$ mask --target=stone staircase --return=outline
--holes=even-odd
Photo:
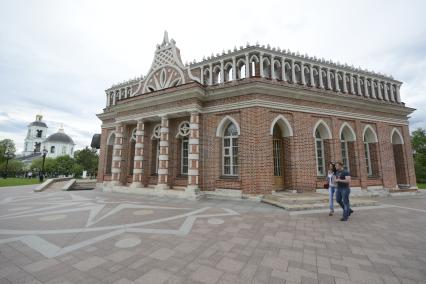
[[[96,185],[96,180],[81,180],[77,179],[76,182],[67,190],[91,190],[95,189]]]
[[[51,184],[44,189],[44,191],[61,191],[63,188],[69,181],[67,180],[65,181],[59,181],[51,183]]]
[[[276,206],[284,209],[290,211],[314,210],[321,209],[329,209],[328,195],[321,194],[317,193],[301,193],[279,192],[270,194],[266,195],[262,198],[262,202]],[[366,197],[362,198],[354,197],[350,199],[351,207],[370,206],[378,205],[378,202],[372,199]],[[335,203],[335,207],[338,207],[339,205]]]

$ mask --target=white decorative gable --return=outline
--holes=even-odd
[[[184,84],[189,80],[188,68],[183,65],[181,58],[179,49],[177,48],[173,39],[169,40],[167,31],[165,31],[163,41],[161,45],[157,45],[153,62],[147,75],[141,82],[135,94],[146,93],[160,90]]]

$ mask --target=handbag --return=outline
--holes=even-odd
[[[329,183],[324,183],[323,188],[325,189],[329,189]]]

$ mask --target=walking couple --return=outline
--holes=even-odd
[[[335,162],[337,163],[330,162],[329,168],[327,176],[327,180],[329,193],[329,205],[330,211],[329,216],[332,216],[334,213],[334,203],[333,205],[334,198],[334,194],[336,191],[336,200],[338,204],[342,207],[343,211],[343,217],[339,220],[343,221],[347,221],[349,217],[354,211],[350,208],[349,194],[350,196],[350,185],[351,177],[349,172],[343,168],[343,162]]]

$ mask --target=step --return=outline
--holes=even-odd
[[[275,193],[273,194],[266,195],[265,194],[264,199],[276,201],[284,203],[293,204],[303,204],[328,202],[328,197],[327,195],[317,194],[310,194],[294,193],[296,194],[290,193],[291,194],[283,193]]]
[[[319,209],[325,209],[329,208],[329,204],[327,200],[327,202],[319,202],[299,203],[294,203],[292,202],[288,203],[282,202],[278,199],[264,198],[262,202],[276,206],[284,209],[290,211],[314,210]],[[354,198],[350,200],[351,207],[372,206],[378,205],[377,201],[370,199]]]

